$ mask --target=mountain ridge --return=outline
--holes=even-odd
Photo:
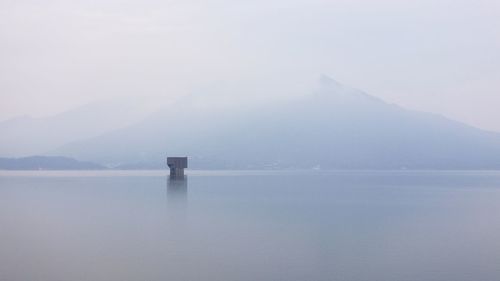
[[[188,102],[180,103],[160,111],[140,123],[85,141],[68,144],[53,152],[81,159],[116,165],[139,162],[162,163],[166,155],[189,155],[195,168],[258,168],[265,167],[288,168],[309,168],[318,166],[330,169],[477,169],[500,168],[500,134],[481,130],[439,115],[407,110],[397,105],[387,103],[362,91],[346,87],[332,79],[320,77],[318,90],[301,99],[257,107],[229,108],[225,110],[200,110]]]
[[[95,163],[83,161],[79,161],[75,159],[67,157],[55,156],[28,156],[30,157],[10,158],[0,157],[0,170],[99,170],[106,169],[106,167]]]
[[[142,115],[137,108],[137,104],[129,100],[111,101],[98,101],[87,104],[56,114],[44,117],[32,117],[28,115],[24,115],[16,117],[0,122],[0,156],[7,157],[19,157],[44,154],[49,151],[53,150],[67,143],[97,136],[118,128],[127,126],[135,122]]]

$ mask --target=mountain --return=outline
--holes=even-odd
[[[31,157],[17,158],[0,158],[0,170],[93,170],[106,169],[102,166],[94,163],[88,162],[82,162],[71,158],[63,157],[32,156]]]
[[[121,100],[119,101],[103,101],[95,102],[69,110],[65,112],[51,116],[42,118],[35,118],[27,116],[23,116],[0,122],[0,156],[9,157],[17,157],[42,154],[55,149],[67,143],[97,136],[114,129],[127,126],[138,120],[141,120],[144,116],[143,112],[139,106],[137,101],[127,100]]]
[[[474,128],[438,115],[412,111],[385,102],[361,91],[347,87],[324,75],[319,81],[317,89],[311,94],[298,99],[271,105],[230,107],[223,110],[206,108],[193,101],[184,101],[159,111],[137,124],[83,141],[70,143],[52,152],[59,154],[112,165],[124,165],[138,163],[146,163],[150,166],[164,167],[165,155],[190,155],[190,167],[201,168],[310,168],[317,167],[330,169],[500,169],[500,134]]]

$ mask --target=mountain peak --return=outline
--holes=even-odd
[[[379,103],[383,101],[376,97],[369,95],[362,91],[358,89],[343,85],[334,79],[324,74],[319,77],[317,93],[321,96],[326,97],[333,97],[338,100],[339,99],[346,101],[347,100],[353,100],[359,102],[360,100],[365,101],[375,102]]]
[[[332,78],[324,74],[321,74],[319,80],[319,86],[321,91],[333,91],[335,92],[344,90],[344,86],[343,85]]]

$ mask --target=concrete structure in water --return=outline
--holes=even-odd
[[[187,168],[187,157],[167,157],[167,164],[170,169],[170,176],[173,177],[184,177],[184,169]]]

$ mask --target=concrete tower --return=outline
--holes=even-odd
[[[187,157],[167,157],[167,164],[170,169],[170,176],[173,177],[177,177],[181,178],[184,177],[184,169],[187,168]]]

